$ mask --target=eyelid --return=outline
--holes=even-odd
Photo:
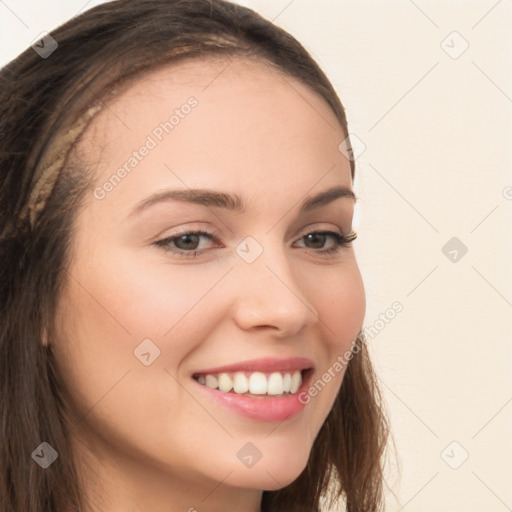
[[[169,234],[163,235],[161,234],[155,237],[153,243],[163,240],[179,237],[186,234],[193,233],[202,232],[211,237],[217,240],[222,237],[222,232],[214,227],[203,227],[194,225],[190,226],[187,225],[186,227],[182,226],[176,228]],[[167,229],[163,232],[166,233]]]
[[[219,231],[214,229],[210,232],[198,228],[194,229],[181,227],[178,232],[174,233],[167,237],[161,238],[151,245],[157,246],[161,246],[164,250],[174,254],[181,259],[181,258],[193,260],[198,258],[206,253],[207,254],[215,248],[197,249],[190,250],[175,248],[166,245],[172,243],[182,236],[191,234],[209,239],[210,241],[217,242],[220,240],[219,235]],[[351,242],[357,238],[357,233],[351,229],[348,233],[344,233],[337,226],[335,229],[331,228],[310,228],[295,239],[295,242],[301,241],[306,237],[313,234],[320,234],[329,237],[335,241],[335,245],[329,249],[316,249],[306,248],[308,252],[312,252],[320,257],[327,257],[339,253],[342,249],[350,246]]]
[[[186,226],[180,226],[170,234],[165,236],[160,235],[154,239],[155,241],[177,237],[194,232],[203,232],[207,235],[212,237],[217,242],[224,235],[220,230],[213,227],[203,228],[204,227]],[[352,225],[347,232],[343,231],[340,227],[336,226],[332,227],[332,225],[328,227],[316,227],[311,225],[300,231],[300,235],[295,240],[295,241],[304,237],[313,232],[313,233],[325,231],[334,231],[341,236],[350,237],[353,233]],[[322,224],[321,222],[316,224]]]

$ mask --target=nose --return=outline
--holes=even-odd
[[[234,318],[239,327],[245,330],[268,328],[275,330],[274,335],[281,337],[290,337],[306,326],[315,324],[318,320],[318,314],[314,307],[308,300],[301,285],[300,274],[292,269],[283,249],[275,243],[273,248],[269,242],[255,261],[248,263],[237,256],[236,268],[230,272],[234,291]]]

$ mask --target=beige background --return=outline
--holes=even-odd
[[[512,509],[512,275],[509,264],[512,259],[512,35],[512,1],[352,0],[256,0],[240,1],[294,34],[320,63],[332,81],[346,107],[350,130],[360,142],[355,189],[359,199],[354,226],[359,235],[355,245],[367,294],[366,328],[371,328],[370,345],[390,414],[400,468],[390,459],[388,479],[388,512],[502,512]],[[2,65],[32,43],[40,33],[101,2],[79,0],[51,1],[1,0],[0,5],[0,61]],[[396,300],[404,307],[389,323],[377,322]],[[453,236],[459,245],[442,249]],[[469,250],[461,257],[460,242]]]

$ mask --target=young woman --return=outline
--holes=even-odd
[[[353,249],[354,167],[343,106],[323,72],[296,39],[247,8],[219,0],[126,0],[97,6],[56,29],[1,70],[0,211],[1,252],[0,335],[0,511],[5,512],[121,512],[332,511],[340,499],[349,512],[374,512],[383,508],[382,459],[389,429],[362,333],[365,305],[364,289]]]

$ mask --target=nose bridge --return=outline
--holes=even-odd
[[[261,243],[252,236],[247,236],[236,248],[237,255],[235,273],[233,277],[235,281],[235,293],[237,305],[237,319],[240,325],[247,328],[251,325],[271,325],[287,331],[299,330],[302,326],[315,322],[318,316],[313,306],[308,299],[291,269],[283,244],[276,241],[272,236],[267,236]]]

